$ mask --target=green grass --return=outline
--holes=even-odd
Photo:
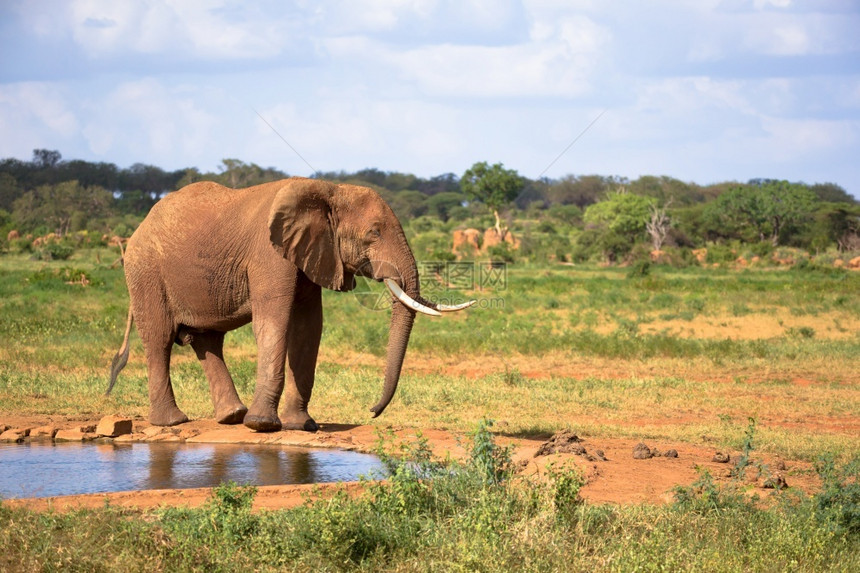
[[[549,432],[568,425],[590,435],[664,438],[700,443],[704,434],[717,446],[737,447],[737,436],[719,423],[721,415],[741,420],[753,415],[760,421],[763,451],[810,460],[823,450],[850,457],[860,449],[850,429],[838,430],[840,421],[860,418],[860,381],[855,367],[860,357],[860,274],[778,270],[666,269],[652,266],[648,275],[629,278],[625,268],[509,266],[505,287],[466,292],[432,290],[428,295],[478,298],[481,304],[467,311],[438,319],[417,318],[400,387],[385,416],[371,421],[366,409],[379,398],[389,312],[368,310],[353,294],[324,292],[325,326],[312,411],[321,422],[392,424],[465,430],[486,414],[504,422],[506,433]],[[80,250],[68,260],[46,263],[15,254],[0,259],[0,413],[145,416],[148,409],[143,351],[137,336],[133,335],[131,359],[110,399],[103,397],[110,360],[120,345],[129,301],[121,269],[109,268],[117,254],[109,249]],[[207,385],[191,349],[175,347],[172,377],[180,407],[195,419],[213,415]],[[225,354],[241,396],[247,401],[253,392],[257,349],[249,326],[228,334]],[[745,336],[750,328],[770,320],[768,337]],[[90,285],[67,284],[84,272]],[[810,423],[820,420],[829,424],[825,432]]]

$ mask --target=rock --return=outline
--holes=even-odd
[[[160,434],[154,437],[147,440],[149,442],[184,442],[183,438],[176,434],[164,433],[166,434]]]
[[[7,241],[12,241],[17,239],[20,238],[20,234],[18,231],[13,229],[8,232],[7,237]]]
[[[148,438],[153,438],[157,436],[164,435],[178,435],[181,430],[177,428],[173,427],[150,426],[141,431]]]
[[[860,256],[852,258],[847,265],[849,269],[860,269]]]
[[[650,448],[642,442],[640,442],[634,447],[633,452],[633,459],[650,459],[653,455]]]
[[[725,454],[721,452],[716,452],[713,457],[711,461],[718,463],[727,463],[731,460],[731,456],[729,454]]]
[[[113,415],[109,415],[102,418],[95,429],[95,433],[101,436],[114,437],[132,433],[132,420],[128,418]]]
[[[535,454],[535,457],[540,456],[558,453],[568,453],[578,455],[584,455],[587,453],[585,448],[580,443],[582,440],[575,434],[571,432],[563,431],[555,434],[549,440],[542,444]]]
[[[762,487],[766,489],[774,489],[781,490],[789,487],[783,475],[778,473],[776,476],[769,478],[763,483]]]
[[[190,428],[180,430],[179,437],[183,439],[183,440],[195,437],[201,433],[198,429]]]
[[[12,428],[14,429],[9,429],[0,434],[0,442],[15,443],[19,443],[23,442],[25,438],[29,435],[31,429]]]
[[[62,429],[58,430],[54,437],[54,442],[76,442],[89,441],[97,437],[96,433],[83,431],[84,428]]]
[[[668,449],[664,454],[665,457],[670,458],[679,458],[677,450],[673,449]]]
[[[46,425],[47,426],[42,426],[32,429],[29,434],[29,438],[36,440],[42,439],[47,440],[53,439],[58,430],[58,429],[52,426]]]

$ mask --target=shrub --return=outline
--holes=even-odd
[[[707,514],[745,506],[749,504],[740,492],[733,486],[721,488],[716,484],[707,469],[697,467],[698,479],[689,486],[677,486],[673,487],[674,508],[681,511],[688,511],[700,514]]]
[[[41,260],[47,261],[58,260],[68,260],[75,251],[75,249],[71,245],[55,242],[48,242],[37,247],[34,253],[35,257]]]
[[[860,535],[860,457],[856,457],[848,463],[840,467],[836,465],[833,456],[825,456],[816,463],[815,468],[822,481],[822,488],[813,498],[817,515],[820,519],[833,525],[838,531],[847,532],[854,535]]]

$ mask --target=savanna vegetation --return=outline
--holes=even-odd
[[[528,181],[501,166],[482,165],[465,179],[450,175],[429,179],[372,170],[323,177],[374,185],[399,213],[421,266],[423,290],[430,298],[479,299],[478,306],[443,321],[417,320],[397,395],[382,417],[371,421],[366,410],[377,397],[389,321],[375,284],[362,284],[355,293],[324,292],[325,326],[312,408],[317,421],[378,425],[383,436],[379,447],[392,477],[368,484],[366,496],[315,499],[294,510],[250,512],[254,489],[225,483],[204,508],[137,511],[115,508],[39,513],[0,504],[0,569],[7,570],[618,570],[857,570],[860,566],[860,442],[856,439],[860,408],[860,273],[845,269],[857,254],[858,204],[838,186],[763,181],[702,187],[665,178],[570,177],[557,181]],[[0,161],[0,413],[97,417],[106,413],[145,417],[148,407],[143,349],[135,336],[128,365],[111,397],[104,397],[108,366],[123,337],[128,297],[112,236],[127,237],[158,196],[203,177],[242,187],[285,174],[227,159],[220,174],[168,173],[147,165],[118,170],[114,165],[62,161],[58,153],[39,150],[31,162]],[[539,480],[518,475],[493,435],[543,436],[569,428],[583,435],[663,439],[743,452],[748,466],[760,453],[811,462],[820,478],[820,490],[805,493],[790,487],[760,501],[743,479],[719,480],[703,471],[695,483],[678,486],[669,505],[612,506],[584,503],[578,493],[585,478],[573,467],[554,467]],[[442,428],[470,434],[471,456],[459,462],[433,459],[421,439],[402,448],[383,435],[385,427]],[[180,407],[192,417],[212,416],[208,388],[192,350],[175,347],[172,377]],[[243,400],[253,392],[256,350],[250,327],[228,333],[225,355]],[[519,248],[504,244],[456,259],[450,236],[457,228],[497,226],[518,236]],[[501,178],[518,191],[492,198],[478,183],[484,175]]]
[[[340,172],[316,173],[315,177],[373,187],[387,200],[412,236],[418,253],[440,261],[451,259],[451,234],[455,229],[495,227],[503,238],[509,229],[518,238],[518,248],[510,249],[507,243],[487,247],[484,254],[497,260],[537,262],[594,262],[629,263],[648,258],[655,251],[668,263],[681,267],[693,262],[692,250],[707,248],[711,263],[738,259],[786,260],[779,249],[794,248],[826,265],[850,261],[860,249],[860,204],[840,186],[832,183],[808,183],[762,179],[701,185],[664,176],[642,176],[635,180],[612,176],[571,175],[555,180],[531,180],[502,165],[478,162],[460,176],[450,173],[428,178],[402,173],[366,169],[353,173]],[[201,173],[196,167],[167,172],[156,166],[137,164],[122,169],[113,164],[63,159],[58,151],[36,149],[30,162],[9,158],[0,160],[0,248],[14,252],[28,249],[45,258],[63,258],[73,246],[104,243],[112,237],[128,237],[155,202],[165,194],[197,181],[210,180],[232,187],[246,187],[289,176],[284,172],[235,159],[224,159],[217,173]],[[52,241],[32,241],[50,234]],[[62,243],[62,247],[46,247],[46,243]]]

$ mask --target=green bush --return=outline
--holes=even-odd
[[[75,250],[73,246],[63,243],[53,242],[49,242],[39,246],[35,249],[34,254],[38,259],[46,261],[59,260],[67,260],[74,254]]]
[[[815,468],[822,482],[822,488],[813,498],[817,515],[819,519],[835,527],[838,531],[845,532],[855,535],[860,535],[860,457],[856,457],[843,466],[837,466],[833,456],[825,456],[815,464]]]

